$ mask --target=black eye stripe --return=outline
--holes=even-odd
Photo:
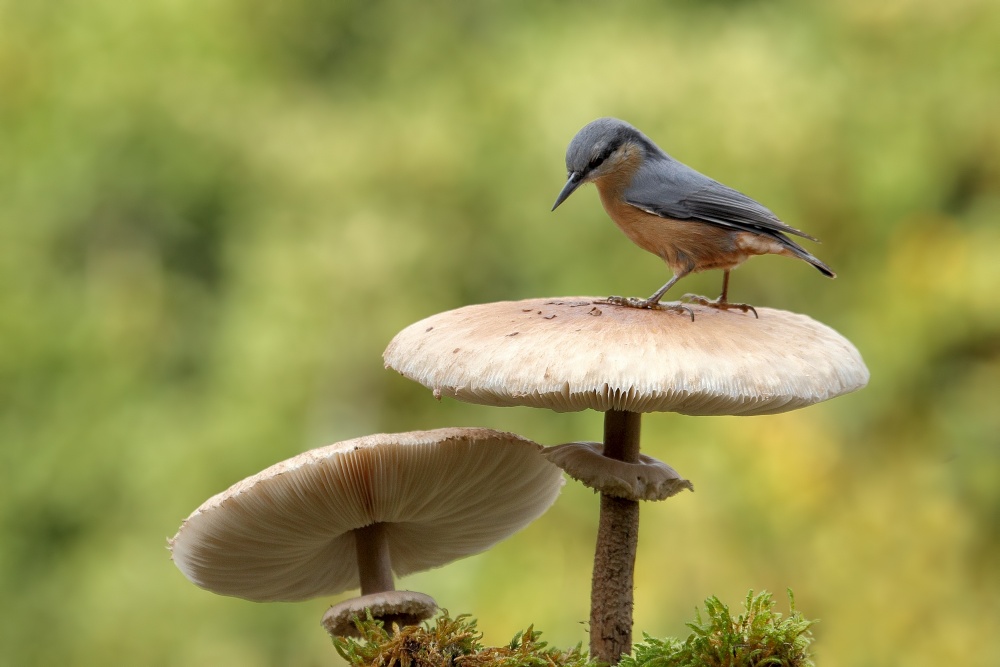
[[[591,160],[588,166],[589,170],[595,168],[605,161],[614,151],[615,147],[611,145],[604,147],[601,153]]]

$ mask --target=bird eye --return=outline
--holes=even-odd
[[[614,147],[610,145],[604,147],[600,152],[592,158],[588,165],[588,171],[596,168],[606,160],[614,151]]]

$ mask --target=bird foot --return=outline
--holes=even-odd
[[[635,297],[610,296],[605,299],[596,301],[595,303],[614,305],[626,307],[643,309],[671,311],[690,316],[691,320],[694,321],[694,311],[690,308],[678,302],[671,302],[663,303],[651,301],[650,299],[642,299]]]
[[[702,296],[691,294],[686,294],[681,298],[685,301],[720,310],[739,310],[745,313],[752,312],[759,320],[759,316],[756,310],[752,305],[741,303],[733,303],[725,301],[720,298],[712,300]]]

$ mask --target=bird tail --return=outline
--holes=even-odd
[[[824,275],[830,278],[835,278],[836,274],[832,269],[797,243],[793,241],[786,236],[780,234],[782,243],[786,246],[793,255],[811,264]]]
[[[824,275],[830,278],[835,278],[836,274],[832,269],[819,259],[807,252],[802,258],[803,259],[811,264],[815,267]]]

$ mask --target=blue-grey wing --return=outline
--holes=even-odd
[[[706,176],[672,159],[653,162],[637,173],[625,193],[626,202],[651,214],[682,220],[695,220],[736,230],[760,233],[774,237],[781,234],[790,234],[816,241],[813,237],[784,223],[768,209],[745,195]]]

